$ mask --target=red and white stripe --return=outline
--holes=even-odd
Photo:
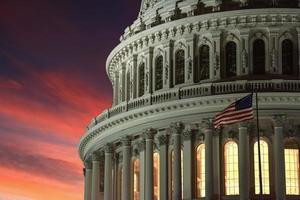
[[[253,108],[249,108],[240,110],[236,110],[235,105],[235,103],[234,103],[229,106],[222,112],[216,115],[213,123],[215,128],[219,128],[222,125],[229,125],[238,122],[240,122],[248,120],[253,119]]]

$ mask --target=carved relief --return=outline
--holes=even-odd
[[[277,62],[278,64],[277,59],[278,61],[277,54],[278,56],[276,49],[275,51],[274,47],[271,53],[271,64],[273,71],[273,72],[277,72],[278,71],[278,67]]]

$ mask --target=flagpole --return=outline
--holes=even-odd
[[[262,178],[262,174],[261,157],[260,140],[260,134],[259,125],[259,121],[258,104],[258,94],[257,94],[258,92],[257,91],[255,92],[256,96],[256,118],[257,130],[257,134],[258,150],[258,156],[259,172],[259,179],[260,191],[260,195],[264,194],[263,193]]]

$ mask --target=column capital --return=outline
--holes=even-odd
[[[205,131],[209,130],[213,130],[213,125],[212,118],[204,118],[206,119],[202,119],[200,125],[202,130]]]
[[[239,128],[249,128],[250,124],[249,122],[240,122],[239,124]]]
[[[168,144],[169,140],[169,139],[168,135],[165,134],[161,134],[157,136],[158,141],[158,145],[160,146]]]
[[[92,162],[90,160],[86,160],[85,162],[84,160],[84,165],[85,169],[92,169]]]
[[[92,155],[92,161],[100,161],[102,156],[103,156],[103,152],[98,150],[98,151],[93,152]]]
[[[130,146],[131,144],[131,137],[129,136],[125,136],[121,138],[121,142],[123,146]]]
[[[138,142],[137,144],[137,148],[139,152],[146,150],[145,149],[145,141],[142,137]]]
[[[157,130],[152,128],[148,128],[150,129],[146,129],[143,133],[144,137],[146,140],[151,139],[153,139],[154,136],[157,132]]]
[[[112,153],[113,151],[113,145],[110,143],[109,143],[105,145],[104,148],[104,152],[107,153]]]
[[[272,118],[273,123],[274,127],[283,127],[284,125],[285,119],[286,121],[286,116],[284,115],[274,115]]]
[[[171,123],[170,128],[172,134],[181,134],[184,128],[184,124],[181,122],[173,122],[175,123]]]
[[[193,130],[189,128],[190,129],[185,129],[183,132],[184,140],[190,140],[192,136],[193,132]]]

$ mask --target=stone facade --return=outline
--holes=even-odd
[[[85,164],[85,200],[96,200],[103,199],[109,200],[198,199],[254,199],[258,198],[255,169],[256,120],[224,127],[220,130],[214,129],[211,124],[213,117],[231,103],[251,92],[258,92],[260,132],[268,150],[269,175],[265,199],[300,199],[300,194],[287,194],[285,159],[285,150],[292,141],[299,150],[300,104],[300,59],[299,55],[300,43],[300,12],[298,0],[284,1],[276,0],[272,1],[240,0],[223,1],[219,0],[188,0],[184,1],[166,0],[142,0],[139,17],[122,35],[120,44],[112,51],[107,60],[106,69],[113,86],[113,106],[94,118],[87,127],[86,134],[82,136],[78,149],[81,158]],[[228,193],[226,174],[226,162],[225,147],[231,142],[238,145],[238,193]],[[197,161],[198,148],[201,144],[205,145],[205,182],[205,188],[201,196],[198,181]],[[156,162],[153,155],[156,151],[159,156],[159,188],[153,168]],[[136,184],[133,164],[135,159],[139,159],[139,184]]]

